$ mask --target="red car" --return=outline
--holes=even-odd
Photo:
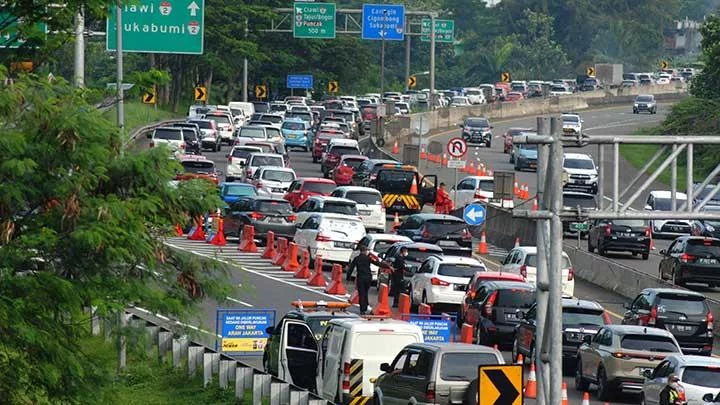
[[[507,102],[514,102],[522,100],[525,98],[521,92],[508,92],[505,98],[506,103]]]
[[[312,154],[313,162],[316,163],[320,162],[321,160],[325,145],[333,138],[347,138],[343,132],[339,130],[335,130],[327,129],[319,132],[315,138],[313,143]]]
[[[511,153],[513,146],[513,137],[521,134],[524,132],[534,132],[534,130],[530,128],[509,128],[507,132],[503,135],[504,141],[504,153]]]
[[[292,182],[288,189],[288,191],[283,198],[289,202],[290,202],[294,209],[296,209],[310,197],[316,195],[329,196],[337,186],[333,180],[321,178],[313,178],[305,177],[303,178],[299,178]]]
[[[513,281],[524,282],[525,280],[521,275],[513,273],[478,271],[470,280],[467,286],[465,294],[460,305],[460,312],[457,317],[458,326],[465,322],[465,314],[468,312],[469,308],[475,297],[475,293],[480,285],[481,283],[489,281]]]
[[[343,155],[337,166],[332,172],[332,177],[337,185],[352,185],[352,178],[355,171],[368,157],[363,155]]]

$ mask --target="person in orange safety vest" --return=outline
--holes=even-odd
[[[436,199],[435,204],[435,213],[442,214],[449,214],[454,208],[452,200],[449,194],[446,190],[446,184],[441,182],[437,191]]]

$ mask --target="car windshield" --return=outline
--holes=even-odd
[[[510,288],[508,289],[504,289],[498,290],[498,295],[496,301],[496,305],[500,307],[519,308],[530,308],[535,303],[536,297],[535,288]]]
[[[563,309],[562,322],[564,326],[573,325],[590,325],[603,326],[605,323],[602,310],[577,308],[573,307],[565,307]]]
[[[440,264],[438,269],[437,274],[442,276],[455,277],[471,278],[476,272],[485,270],[482,266],[469,264],[464,264],[457,263],[453,264]]]
[[[640,96],[636,98],[636,101],[641,102],[650,102],[654,99],[651,97],[644,96]]]
[[[468,102],[467,98],[463,97],[453,97],[452,102],[452,103],[459,104],[468,104]]]
[[[563,116],[562,118],[563,122],[566,122],[577,123],[580,121],[579,117],[575,116]]]
[[[688,254],[702,257],[706,258],[710,257],[715,258],[720,258],[720,240],[714,239],[689,239],[687,242],[687,246],[686,251]]]
[[[446,353],[442,355],[440,366],[440,376],[442,380],[449,381],[471,381],[477,378],[478,369],[478,365],[492,365],[499,364],[497,357],[491,353],[465,352],[467,353]]]
[[[586,196],[588,197],[577,195],[563,195],[563,203],[564,207],[569,207],[573,209],[577,208],[579,206],[585,209],[597,209],[597,204],[593,196]]]
[[[593,161],[588,159],[583,159],[565,158],[563,164],[563,168],[576,169],[592,170],[596,168],[595,167]]]
[[[657,311],[659,314],[670,313],[679,313],[686,316],[703,315],[707,312],[704,296],[677,296],[661,295],[657,304]]]
[[[647,224],[645,220],[631,219],[616,219],[611,221],[613,225],[632,227],[647,227]]]
[[[515,85],[510,88],[514,91],[516,91],[521,92],[525,90],[525,86],[521,85]]]
[[[197,141],[197,138],[196,131],[193,130],[189,128],[187,128],[182,132],[184,132],[184,136],[186,141]]]
[[[718,367],[689,366],[684,369],[681,380],[684,383],[692,385],[710,388],[720,388],[720,368]]]
[[[184,168],[186,173],[208,174],[213,172],[215,167],[214,163],[211,161],[184,161],[181,163]]]
[[[234,148],[232,152],[232,156],[233,158],[246,159],[248,158],[250,154],[259,152],[258,151],[258,150],[254,148],[250,149]]]
[[[270,181],[285,182],[291,182],[295,180],[295,176],[293,172],[289,171],[273,170],[265,170],[262,174],[262,179]]]
[[[182,130],[178,129],[176,130],[159,128],[155,130],[154,134],[153,139],[158,139],[174,141],[182,141],[183,139],[182,134]]]
[[[446,220],[441,219],[439,220],[428,220],[425,225],[426,231],[431,235],[435,237],[440,236],[445,236],[455,234],[464,234],[463,230],[466,230],[466,225],[463,221],[457,220],[457,221],[448,219]]]
[[[325,195],[329,195],[336,187],[335,183],[315,182],[305,182],[302,188],[302,191],[316,193]]]
[[[529,150],[537,151],[537,144],[520,144],[518,145],[519,149],[528,151]]]
[[[394,170],[391,169],[387,170],[382,170],[378,172],[377,179],[377,189],[382,192],[388,192],[392,191],[399,194],[405,194],[409,193],[413,180],[416,176],[416,172],[404,170]]]
[[[290,130],[295,131],[301,131],[305,130],[305,124],[301,122],[299,122],[285,121],[282,126],[282,129]]]
[[[655,198],[654,206],[654,210],[663,211],[672,211],[671,204],[671,198]],[[676,194],[676,203],[678,207],[687,200],[684,198],[680,198],[680,196]]]
[[[269,107],[268,104],[264,103],[253,103],[255,111],[258,113],[262,113],[267,112],[269,111]]]
[[[466,120],[466,126],[475,127],[489,127],[490,125],[487,119],[473,119],[471,118]]]
[[[292,214],[292,207],[290,203],[286,201],[270,200],[261,200],[256,202],[255,206],[255,210],[259,212],[267,213],[288,214]]]
[[[274,104],[270,105],[270,111],[279,112],[284,112],[287,110],[287,106],[284,104]]]
[[[249,166],[254,167],[271,166],[284,167],[284,162],[282,156],[253,156]]]
[[[344,202],[326,201],[323,206],[322,212],[342,214],[349,215],[357,215],[357,209],[355,204],[347,203]]]
[[[350,154],[359,154],[359,150],[357,148],[349,146],[334,146],[330,149],[329,153],[332,154],[341,155],[339,156]]]
[[[375,193],[367,191],[350,191],[346,194],[345,198],[355,201],[356,203],[370,205],[381,205],[381,196],[379,193]]]
[[[530,267],[537,267],[537,255],[533,253],[531,254],[527,254],[525,262],[525,266],[526,265]],[[563,256],[562,268],[565,269],[572,267],[572,266],[568,257],[564,255]]]
[[[366,160],[364,159],[346,159],[344,160],[343,161],[343,165],[351,168],[354,170],[358,169],[358,167]]]
[[[379,240],[377,241],[376,241],[374,246],[372,250],[378,254],[382,253],[387,252],[390,247],[397,242],[393,240]]]
[[[305,112],[304,112],[295,111],[291,112],[290,117],[302,119],[303,121],[308,122],[312,121],[312,117],[311,113]]]
[[[585,86],[586,85],[597,85],[598,83],[597,79],[589,78],[584,81]]]
[[[275,127],[267,127],[266,130],[267,135],[268,133],[268,137],[275,138],[281,137],[282,135],[282,133],[280,129]]]
[[[318,340],[322,337],[326,327],[332,319],[345,318],[353,316],[351,315],[341,315],[336,313],[336,314],[324,316],[316,316],[308,317],[305,322]]]
[[[228,117],[224,115],[207,115],[206,118],[213,121],[217,124],[226,124],[230,123],[230,121]]]
[[[407,260],[414,261],[420,263],[424,262],[426,259],[432,255],[438,255],[438,254],[442,255],[442,249],[431,249],[423,247],[415,248],[410,248],[409,246]]]
[[[679,351],[676,345],[670,337],[649,335],[625,335],[621,340],[621,348],[629,350],[671,353],[677,352]]]
[[[703,189],[695,192],[696,194],[696,199],[699,200],[703,200],[715,187],[715,185],[708,185]],[[714,195],[710,201],[720,201],[720,193],[718,193]]]
[[[240,138],[241,137],[256,138],[260,138],[265,139],[266,137],[266,133],[264,128],[260,128],[242,127],[239,133]]]
[[[563,87],[559,86],[555,86],[551,88],[552,93],[553,92],[564,92],[567,90]]]
[[[224,194],[228,196],[252,196],[257,195],[256,188],[248,185],[236,184],[226,184],[224,187]]]
[[[479,181],[479,189],[486,192],[494,192],[494,180],[483,180]]]
[[[196,124],[202,129],[213,129],[212,125],[210,121],[202,120],[193,120],[188,122],[195,124]]]

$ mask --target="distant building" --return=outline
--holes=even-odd
[[[701,26],[702,22],[686,19],[684,20],[675,20],[674,26],[664,29],[664,46],[667,53],[676,56],[688,56],[696,54],[700,52],[701,35],[699,30]]]

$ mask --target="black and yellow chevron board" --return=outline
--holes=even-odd
[[[409,194],[385,194],[382,198],[384,204],[386,208],[391,208],[397,200],[401,201],[405,207],[411,210],[418,210],[422,208],[416,196]]]
[[[368,403],[371,398],[372,397],[355,397],[350,400],[349,405],[365,405]]]
[[[350,387],[350,397],[361,397],[363,392],[363,360],[359,359],[353,359],[351,361],[349,377]],[[349,403],[359,403],[353,400]]]

